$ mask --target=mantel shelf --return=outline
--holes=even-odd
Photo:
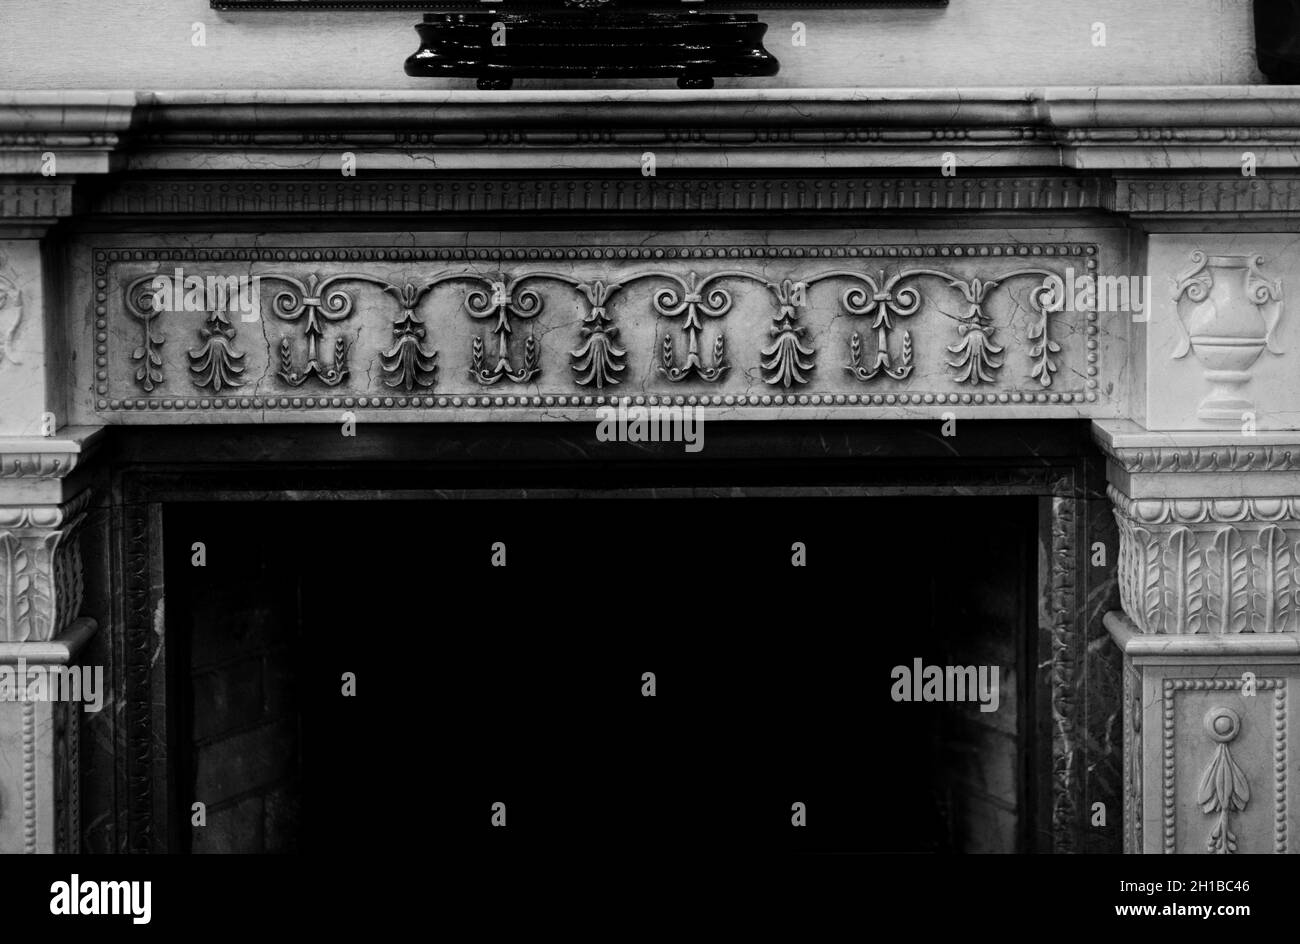
[[[48,150],[81,154],[78,174],[120,169],[173,170],[215,167],[275,170],[274,154],[294,153],[285,170],[335,167],[340,150],[367,155],[366,169],[417,171],[618,167],[652,149],[676,169],[936,168],[942,156],[951,152],[959,167],[1000,168],[1048,167],[1084,171],[1226,170],[1240,168],[1243,150],[1256,154],[1261,171],[1291,171],[1300,166],[1300,87],[1247,86],[1102,88],[934,88],[783,90],[580,90],[504,92],[367,90],[16,92],[0,93],[0,174],[39,174],[39,155]]]

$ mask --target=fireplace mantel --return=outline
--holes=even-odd
[[[1287,299],[1300,283],[1300,88],[1236,87],[506,92],[110,91],[0,93],[0,577],[23,590],[0,603],[0,659],[77,660],[95,626],[111,648],[149,637],[149,580],[126,569],[150,522],[114,482],[113,442],[172,426],[211,432],[340,424],[594,423],[597,410],[625,403],[703,408],[709,420],[759,425],[790,421],[861,423],[1088,423],[1105,464],[1118,539],[1094,564],[1116,579],[1123,606],[1105,619],[1124,659],[1124,840],[1128,852],[1199,852],[1215,842],[1205,804],[1221,804],[1237,851],[1297,851],[1296,699],[1288,687],[1300,673],[1300,384],[1295,381],[1300,332]],[[77,847],[78,727],[67,710],[0,705],[0,808],[0,850]],[[179,270],[198,277],[260,279],[255,317],[152,311],[139,294],[152,278]],[[1225,743],[1251,782],[1251,800],[1196,796],[1200,776]],[[1066,280],[1108,280],[1120,308],[1071,303]],[[147,820],[147,790],[127,818]],[[1062,769],[1078,761],[1064,743]]]

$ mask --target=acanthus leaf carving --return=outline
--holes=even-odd
[[[1137,609],[1134,605],[1134,591],[1132,583],[1132,569],[1129,564],[1134,542],[1131,534],[1132,524],[1124,515],[1112,508],[1112,516],[1116,523],[1119,536],[1119,544],[1117,566],[1117,579],[1121,600],[1121,607],[1129,614],[1137,613]]]
[[[1134,528],[1132,532],[1134,541],[1134,550],[1137,556],[1137,565],[1134,569],[1139,581],[1137,594],[1144,631],[1150,633],[1162,632],[1163,626],[1160,547],[1150,532],[1141,528]]]
[[[1292,577],[1293,555],[1290,541],[1284,531],[1275,525],[1270,525],[1259,532],[1256,546],[1251,549],[1251,558],[1255,570],[1256,586],[1251,624],[1252,631],[1259,633],[1285,632],[1289,627],[1292,610]]]
[[[1122,605],[1132,620],[1146,633],[1205,632],[1223,634],[1290,632],[1297,623],[1300,557],[1294,545],[1300,532],[1300,506],[1291,498],[1129,499],[1111,485],[1109,489],[1120,534],[1119,581]]]
[[[1248,625],[1249,609],[1250,568],[1249,551],[1236,527],[1225,527],[1216,530],[1211,547],[1205,552],[1210,573],[1207,579],[1208,604],[1206,618],[1208,632],[1213,633],[1242,633]]]
[[[1195,534],[1188,528],[1182,527],[1174,530],[1170,535],[1164,553],[1164,569],[1167,576],[1164,604],[1165,632],[1174,634],[1195,633],[1199,629],[1203,600],[1203,578],[1200,552]]]
[[[54,509],[12,509],[0,509],[0,602],[0,642],[48,641],[56,636],[79,611],[83,592],[83,578],[78,534],[90,493],[84,492],[72,502]]]

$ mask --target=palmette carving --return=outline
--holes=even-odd
[[[617,344],[618,330],[612,323],[606,308],[610,298],[621,286],[597,280],[593,282],[577,284],[577,288],[585,296],[591,307],[580,330],[582,342],[580,347],[570,352],[575,382],[583,386],[595,385],[599,389],[620,383],[615,375],[624,371],[627,352]]]
[[[760,351],[765,359],[761,365],[766,383],[788,389],[795,384],[807,384],[807,375],[814,367],[814,349],[804,345],[801,339],[808,329],[797,324],[798,308],[802,305],[806,284],[786,279],[779,283],[769,283],[768,288],[774,295],[779,306],[769,333],[774,341]]]
[[[437,370],[436,361],[437,351],[425,348],[422,342],[426,334],[424,324],[415,316],[415,308],[436,283],[430,282],[418,287],[409,282],[401,286],[385,285],[385,291],[397,298],[402,307],[400,314],[393,324],[394,345],[380,355],[385,375],[384,383],[389,387],[399,387],[409,392],[416,387],[427,388],[434,384]]]
[[[1005,348],[994,343],[992,327],[985,316],[983,306],[988,292],[997,285],[996,281],[984,281],[978,278],[968,281],[963,281],[946,276],[951,285],[961,291],[968,306],[967,313],[961,317],[957,327],[961,339],[947,349],[958,357],[948,361],[949,366],[956,370],[958,382],[975,384],[995,382],[994,373],[1003,366],[996,358]]]
[[[241,387],[244,383],[237,378],[245,369],[238,364],[246,356],[234,350],[233,343],[236,333],[222,312],[214,310],[210,314],[206,325],[200,329],[200,338],[203,342],[198,350],[188,352],[195,386],[202,388],[210,387],[216,394],[224,389]]]

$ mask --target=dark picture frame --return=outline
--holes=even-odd
[[[1254,17],[1256,36],[1256,51],[1259,68],[1273,84],[1300,84],[1300,0],[1255,0]]]

